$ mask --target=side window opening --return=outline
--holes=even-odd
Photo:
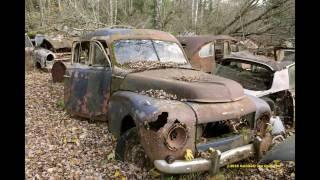
[[[216,59],[220,59],[223,58],[224,54],[224,45],[223,41],[219,40],[217,40],[215,44],[215,57]]]
[[[77,43],[74,49],[74,58],[73,62],[75,63],[84,64],[88,65],[89,63],[89,53],[90,45],[89,47],[90,43],[88,42],[81,42]]]
[[[235,61],[227,61],[222,64],[218,66],[216,73],[219,77],[220,76],[231,79],[240,83],[245,89],[254,90],[267,90],[271,88],[273,79],[273,74],[270,70],[263,66],[256,64],[247,63]]]
[[[205,57],[209,57],[214,56],[214,45],[213,43],[209,43],[203,46],[202,47],[199,52],[199,56],[203,58]]]
[[[94,66],[99,66],[110,67],[110,66],[106,57],[103,51],[105,51],[98,45],[100,44],[94,43],[93,46],[93,54],[92,58],[93,56],[92,62]],[[103,46],[104,49],[107,48],[107,44],[105,42],[101,41],[99,41]]]
[[[225,41],[224,44],[224,56],[230,55],[231,53],[231,49],[230,45],[228,41]]]

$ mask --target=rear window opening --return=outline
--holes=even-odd
[[[246,63],[237,61],[224,61],[223,64],[220,64],[217,66],[215,74],[226,78],[231,79],[240,83],[245,89],[262,91],[263,90],[267,90],[271,88],[273,79],[273,72],[267,68],[261,65],[257,64]]]

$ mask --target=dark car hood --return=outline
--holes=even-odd
[[[178,99],[184,99],[188,101],[205,102],[226,102],[235,101],[240,99],[244,97],[244,93],[243,89],[241,85],[235,81],[198,71],[189,69],[184,69],[168,68],[166,69],[162,69],[150,70],[141,72],[129,73],[125,78],[121,84],[120,89],[125,90],[136,92],[146,91],[151,89],[156,90],[162,90],[168,93],[176,95]]]

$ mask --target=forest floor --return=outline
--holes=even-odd
[[[70,117],[63,109],[63,83],[52,83],[51,74],[34,70],[25,72],[25,100],[26,118],[25,122],[26,126],[25,143],[25,164],[26,179],[113,179],[159,179],[157,171],[149,171],[141,169],[130,163],[119,162],[114,159],[114,152],[116,141],[109,131],[105,122],[90,122],[86,120],[75,117]],[[199,173],[188,175],[175,176],[169,179],[273,179],[295,179],[295,162],[281,162],[277,168],[222,168],[219,174],[214,178],[210,178],[208,173]],[[245,160],[236,164],[255,164],[254,160]]]

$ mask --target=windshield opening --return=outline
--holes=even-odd
[[[222,63],[224,64],[219,64],[216,69],[215,74],[238,82],[239,83],[246,89],[259,91],[271,89],[273,77],[273,72],[265,67],[257,64],[252,64],[234,61],[226,61]]]
[[[122,66],[126,66],[132,69],[132,67],[126,65],[135,64],[174,64],[178,65],[187,64],[187,61],[181,49],[177,44],[173,42],[169,42],[158,40],[118,40],[113,43],[113,48],[116,60],[116,63]]]

